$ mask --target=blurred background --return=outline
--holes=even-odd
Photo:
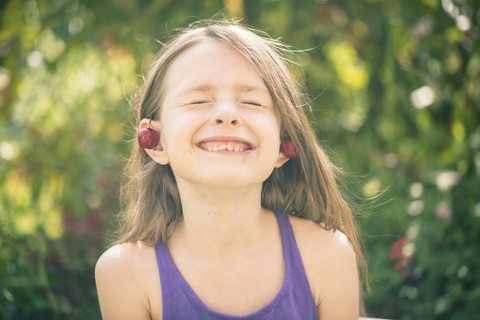
[[[305,0],[301,1],[251,0],[1,0],[0,9],[0,319],[100,319],[94,279],[94,268],[97,257],[110,245],[122,172],[135,131],[129,99],[138,87],[155,53],[176,29],[215,15],[242,18],[244,23],[263,30],[299,50],[297,76],[314,102],[310,117],[320,140],[325,144],[335,163],[349,174],[348,189],[360,199],[379,197],[374,203],[360,201],[358,216],[368,258],[370,293],[365,297],[368,316],[398,319],[480,319],[480,50],[480,13],[478,1],[456,0]]]

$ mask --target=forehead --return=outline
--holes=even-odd
[[[174,59],[168,69],[165,78],[164,89],[168,95],[172,91],[178,91],[187,87],[236,85],[238,87],[257,87],[267,90],[266,85],[253,64],[236,49],[219,40],[211,39],[205,39],[195,44],[191,47],[187,49]]]

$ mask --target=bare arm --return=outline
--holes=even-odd
[[[118,320],[125,319],[151,319],[149,301],[144,279],[146,275],[145,260],[145,253],[135,244],[121,244],[108,249],[98,260],[95,271],[95,275],[100,307],[103,319],[107,320],[112,319]]]
[[[357,267],[355,255],[345,235],[337,230],[333,236],[331,247],[328,253],[328,261],[321,269],[322,274],[321,278],[322,284],[317,284],[320,288],[317,304],[319,319],[345,319],[357,320],[359,316],[359,283]]]

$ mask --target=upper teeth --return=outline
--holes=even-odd
[[[208,151],[213,151],[213,152],[229,150],[228,151],[240,152],[245,150],[245,147],[240,144],[236,144],[234,145],[231,143],[223,143],[225,144],[208,145],[207,148]]]

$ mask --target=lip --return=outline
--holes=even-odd
[[[207,138],[201,139],[199,142],[195,143],[196,147],[197,147],[204,151],[208,152],[236,154],[240,154],[250,152],[258,147],[253,142],[241,137],[235,136],[213,136]],[[207,149],[206,145],[210,144],[210,145],[216,143],[224,143],[226,144],[231,143],[234,145],[240,145],[238,144],[244,145],[243,151],[233,151],[229,150],[217,151],[212,151]]]

